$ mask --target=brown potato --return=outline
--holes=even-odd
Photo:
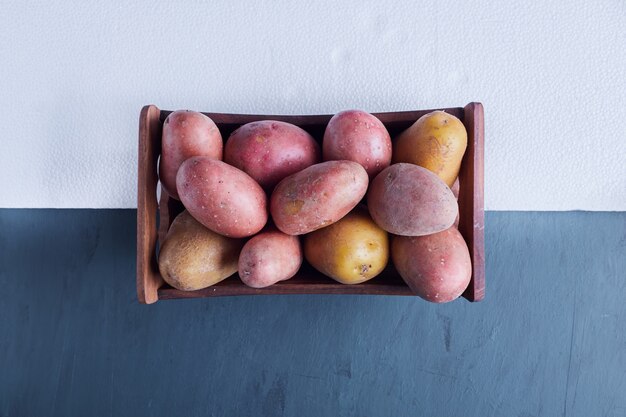
[[[295,236],[291,236],[274,229],[270,229],[253,236],[244,246],[239,257],[238,268],[239,275],[243,283],[254,288],[263,288],[288,279],[294,276],[302,264],[303,256],[299,238]]]
[[[318,144],[311,135],[297,126],[284,122],[269,120],[264,120],[245,124],[232,133],[226,143],[224,153],[224,161],[244,171],[254,179],[267,191],[271,192],[274,186],[284,178],[320,161],[320,149]]]
[[[266,223],[268,218],[267,207],[267,198],[261,187],[245,173],[221,161],[203,157],[194,157],[185,161],[181,166],[177,175],[177,187],[181,200],[191,215],[206,227],[222,235],[232,237],[241,237],[250,236],[260,231]]]
[[[306,260],[317,270],[343,284],[358,284],[373,278],[382,272],[388,262],[389,254],[389,245],[387,232],[379,228],[373,221],[365,208],[357,208],[335,223],[304,236],[304,251]]]
[[[307,233],[329,225],[339,220],[358,204],[367,191],[368,179],[365,169],[357,163],[350,161],[328,161],[307,168],[282,180],[275,188],[271,196],[270,211],[277,228],[288,235],[298,235]]]
[[[325,130],[322,147],[324,160],[349,160],[357,162],[363,166],[371,180],[383,169],[390,165],[392,154],[392,146],[389,133],[381,121],[374,116],[366,112],[358,110],[348,110],[335,114],[330,120]]]
[[[466,242],[456,228],[452,227],[446,230],[431,235],[415,237],[395,236],[392,241],[391,253],[393,262],[398,272],[414,293],[426,300],[437,303],[443,303],[451,301],[459,297],[467,287],[470,281],[472,270],[471,260]]]
[[[223,280],[237,271],[237,262],[239,254],[244,242],[240,239],[228,238],[211,231],[203,226],[192,217],[188,211],[183,211],[172,223],[165,240],[160,249],[158,260],[159,270],[165,281],[173,287],[181,290],[190,291],[205,288]]]
[[[430,171],[417,165],[405,163],[393,164],[384,170],[373,180],[369,190],[367,200],[370,213],[375,222],[383,229],[394,234],[406,236],[418,236],[431,234],[447,229],[454,223],[458,210],[458,204],[452,192],[443,181]]]
[[[434,111],[419,118],[414,124],[399,135],[394,141],[393,158],[394,163],[404,162],[416,164],[426,168],[438,175],[450,188],[458,175],[463,156],[467,146],[467,132],[462,122],[454,116],[442,111]]]
[[[159,175],[162,186],[172,198],[179,199],[176,187],[176,174],[181,164],[187,159],[194,156],[205,156],[215,159],[222,159],[223,143],[219,129],[211,119],[201,113],[190,111],[174,111],[165,120],[162,133],[161,155],[159,165]]]

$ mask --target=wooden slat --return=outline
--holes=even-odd
[[[391,264],[378,276],[371,280],[357,285],[347,285],[341,284],[321,274],[305,262],[296,276],[286,281],[281,281],[269,287],[261,289],[252,288],[243,284],[236,274],[211,287],[195,291],[180,291],[165,284],[159,291],[159,299],[210,297],[242,295],[302,294],[348,294],[371,295],[413,295],[409,288],[399,276]]]
[[[471,103],[464,107],[465,112],[463,120],[468,133],[468,147],[463,159],[459,176],[460,185],[459,200],[460,219],[459,230],[467,242],[472,262],[472,278],[464,296],[471,301],[479,301],[484,298],[485,284],[484,235],[484,125],[483,106],[479,103]]]
[[[158,298],[158,289],[163,284],[163,280],[159,273],[157,264],[156,251],[157,234],[156,223],[158,206],[156,196],[158,178],[157,173],[157,162],[160,151],[160,143],[162,123],[160,121],[160,111],[156,106],[150,105],[143,108],[140,115],[139,132],[138,167],[137,230],[137,290],[139,302],[148,304],[156,302]]]
[[[312,282],[303,281],[296,284],[287,284],[293,279],[275,284],[270,287],[262,289],[257,289],[240,284],[233,281],[239,279],[233,276],[225,285],[216,285],[197,291],[181,291],[168,286],[162,287],[159,291],[159,299],[199,298],[208,297],[228,296],[251,295],[267,295],[308,294],[341,294],[364,295],[393,295],[414,296],[406,284],[391,285],[386,283],[374,284],[369,284],[365,283],[352,286],[327,282],[314,281]]]

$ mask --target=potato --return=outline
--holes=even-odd
[[[458,175],[462,159],[467,146],[467,132],[462,122],[453,115],[440,111],[434,111],[421,117],[410,127],[399,135],[394,141],[393,158],[394,163],[403,162],[416,164],[426,168],[438,175],[450,188]]]
[[[374,221],[383,229],[394,234],[406,236],[420,236],[434,233],[447,229],[454,223],[458,210],[458,204],[452,192],[441,179],[428,170],[416,165],[405,163],[393,164],[384,170],[372,181],[367,200],[370,213]]]
[[[358,208],[330,226],[322,228],[304,236],[304,249],[305,257],[312,266],[324,274],[343,284],[356,284],[364,282],[378,275],[386,266],[389,256],[389,246],[387,232],[379,228],[372,220],[365,208]]]
[[[310,134],[295,125],[283,122],[270,120],[265,120],[245,124],[232,133],[226,143],[224,153],[224,161],[244,171],[254,179],[266,190],[270,192],[280,180],[320,161],[320,147]]]
[[[466,242],[456,228],[452,227],[446,230],[431,235],[415,237],[395,236],[392,241],[391,253],[393,262],[398,272],[414,293],[428,301],[439,303],[449,302],[459,297],[467,287],[470,281],[472,270],[471,260]]]
[[[456,200],[458,201],[459,194],[460,190],[460,183],[458,179],[458,177],[454,182],[452,186],[450,187],[453,194]]]
[[[459,195],[460,189],[460,183],[458,177],[453,184],[451,188],[451,190],[457,201],[458,202]],[[458,227],[460,220],[460,213],[457,213],[457,215],[453,224],[453,226],[458,228]]]
[[[367,191],[368,177],[364,168],[356,162],[348,161],[328,161],[307,168],[282,180],[275,188],[271,196],[270,211],[277,228],[288,235],[298,235],[307,233],[329,225],[339,220],[358,204]]]
[[[225,237],[209,230],[203,226],[190,215],[188,211],[183,211],[173,222],[163,243],[160,248],[158,263],[160,272],[165,281],[173,287],[182,290],[188,291],[201,289],[216,284],[236,272],[239,253],[243,245],[243,240]]]
[[[205,156],[215,159],[222,159],[223,144],[221,134],[215,123],[208,117],[201,113],[190,111],[174,111],[165,120],[162,133],[161,155],[159,165],[159,174],[161,183],[166,192],[173,198],[179,199],[176,187],[176,174],[181,164],[187,159],[194,156]]]
[[[267,198],[262,188],[251,178],[245,173],[221,161],[205,157],[194,157],[185,161],[179,169],[177,176],[177,189],[181,200],[191,215],[206,227],[215,232],[230,237],[243,237],[252,235],[260,231],[266,223],[268,218],[267,207]]]
[[[379,172],[390,164],[392,155],[392,146],[389,133],[381,121],[371,114],[358,110],[348,110],[335,114],[328,123],[324,134],[322,147],[324,160],[350,160],[363,165],[371,181]]]
[[[239,275],[244,284],[256,288],[263,288],[288,279],[294,276],[302,265],[303,256],[298,236],[290,236],[272,228],[256,235],[249,240],[244,246],[239,257],[238,268]]]

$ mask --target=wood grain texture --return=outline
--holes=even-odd
[[[382,295],[412,295],[409,288],[391,265],[379,276],[368,282],[351,286],[338,283],[315,270],[306,262],[294,278],[263,289],[249,288],[241,282],[236,274],[221,283],[201,290],[186,292],[175,289],[164,283],[156,269],[157,277],[148,275],[141,282],[149,281],[151,290],[157,289],[156,299],[192,298],[241,295],[298,294],[359,294]],[[478,103],[472,103],[464,108],[457,107],[442,109],[463,121],[468,131],[468,148],[461,167],[459,204],[460,216],[460,232],[468,243],[473,263],[481,262],[473,266],[474,276],[464,295],[469,301],[480,301],[484,292],[484,269],[482,215],[483,206],[482,169],[483,160],[482,147],[482,106]],[[307,131],[321,144],[325,127],[332,115],[245,115],[214,113],[204,113],[216,123],[224,140],[240,125],[259,120],[279,120],[297,125]],[[423,115],[437,109],[381,113],[374,113],[385,125],[392,138],[407,128]],[[159,242],[162,242],[172,221],[184,208],[180,202],[169,197],[161,187],[160,216],[158,231]],[[156,195],[154,177],[157,172],[156,159],[151,159],[153,166],[144,166],[149,172],[144,173],[144,178],[150,179],[149,183],[139,178],[139,189]],[[171,111],[163,110],[159,114],[159,130],[153,128],[151,143],[160,142],[160,128]],[[156,254],[156,241],[151,241],[152,253]],[[478,228],[467,227],[478,222]],[[142,217],[141,210],[138,210],[138,220]],[[479,185],[474,184],[476,180],[480,181]],[[157,234],[155,225],[153,234]]]
[[[464,156],[459,174],[460,189],[459,198],[460,219],[458,228],[468,245],[472,264],[472,277],[469,285],[463,296],[472,301],[479,301],[484,298],[485,286],[484,233],[484,124],[483,107],[481,103],[471,103],[464,107],[463,121],[466,127],[468,135],[468,146]]]
[[[137,292],[139,301],[148,304],[156,302],[158,298],[157,290],[163,284],[163,280],[158,270],[156,254],[157,234],[157,211],[158,207],[156,195],[158,178],[157,173],[157,163],[160,152],[162,122],[159,120],[160,112],[156,106],[150,105],[144,107],[140,113],[139,128],[138,168],[137,227]]]
[[[190,298],[225,296],[246,295],[298,294],[363,294],[394,295],[413,295],[408,287],[400,277],[391,264],[379,275],[370,281],[355,285],[344,285],[322,275],[309,264],[305,262],[300,269],[295,277],[285,281],[278,282],[270,287],[258,289],[243,285],[239,278],[236,274],[213,286],[198,291],[181,291],[166,285],[159,289],[159,299]]]

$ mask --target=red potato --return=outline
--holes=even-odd
[[[457,201],[458,203],[458,199],[460,190],[460,183],[458,177],[453,184],[451,188],[451,190]],[[457,215],[453,224],[454,226],[458,228],[459,223],[460,219],[460,213],[457,213]]]
[[[455,198],[458,202],[458,200],[460,189],[460,183],[458,177],[453,184],[451,188],[450,186],[452,192],[455,197]]]
[[[288,279],[294,276],[302,265],[303,255],[300,242],[298,237],[285,234],[277,230],[270,230],[260,233],[251,238],[244,246],[239,257],[238,266],[239,275],[243,283],[254,288],[263,288]]]
[[[324,135],[322,147],[324,160],[350,160],[361,164],[368,174],[370,180],[390,164],[392,156],[392,145],[389,133],[381,121],[371,114],[358,110],[348,110],[335,114],[328,123]]]
[[[452,227],[446,230],[431,235],[414,237],[396,236],[392,239],[391,253],[393,262],[398,272],[414,293],[425,300],[437,303],[443,303],[451,301],[459,297],[469,285],[472,271],[471,259],[467,245],[462,236],[456,228]]]
[[[458,204],[452,192],[438,176],[427,169],[413,164],[405,163],[393,164],[384,170],[372,181],[367,198],[368,208],[373,219],[381,228],[393,234],[407,236],[422,236],[442,231],[453,225],[458,212]]]
[[[215,123],[208,117],[201,113],[190,111],[175,111],[166,118],[163,126],[161,152],[161,157],[159,165],[159,175],[161,183],[166,192],[173,198],[180,199],[176,188],[176,174],[181,164],[187,159],[194,156],[205,156],[214,159],[222,159],[223,143],[220,132]]]
[[[244,171],[254,179],[266,190],[271,192],[275,185],[284,178],[320,161],[320,149],[318,144],[311,135],[297,126],[284,122],[269,120],[264,120],[245,124],[232,133],[226,143],[224,153],[224,161]]]
[[[250,236],[260,231],[266,223],[268,218],[267,207],[267,198],[262,188],[250,177],[245,173],[221,161],[205,157],[194,157],[185,161],[179,169],[177,176],[177,189],[182,202],[192,216],[207,228],[222,235],[230,237],[243,237]]]
[[[282,180],[275,188],[271,196],[270,211],[277,228],[288,235],[302,235],[329,225],[342,218],[356,206],[366,193],[368,184],[368,177],[364,168],[357,163],[350,161],[328,161],[307,168]]]

